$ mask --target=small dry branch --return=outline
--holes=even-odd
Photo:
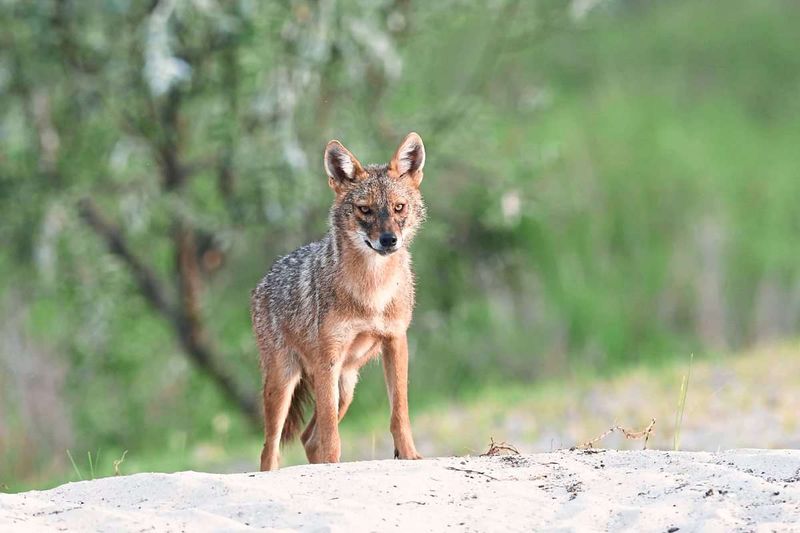
[[[446,469],[449,470],[467,473],[468,474],[475,474],[484,476],[489,479],[498,480],[498,478],[492,476],[484,472],[471,469],[466,469],[449,466],[446,467]]]
[[[123,463],[128,452],[128,450],[125,450],[120,458],[112,461],[114,471],[114,475],[117,476],[121,475],[120,469],[120,465]]]
[[[520,453],[516,447],[508,443],[503,441],[499,442],[494,441],[494,439],[490,437],[490,445],[487,451],[480,456],[516,455],[519,455]]]
[[[594,448],[594,445],[612,433],[616,431],[622,432],[626,439],[635,440],[644,439],[644,449],[647,449],[647,444],[655,424],[655,419],[653,418],[649,424],[643,430],[639,431],[629,430],[618,425],[612,427],[597,437],[585,443],[574,446],[571,450],[577,450],[590,449]]]

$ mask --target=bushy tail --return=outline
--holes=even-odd
[[[286,443],[294,439],[303,428],[305,420],[304,412],[305,406],[311,402],[311,392],[309,386],[308,380],[303,376],[295,388],[293,394],[289,411],[282,430],[281,439],[281,443]]]

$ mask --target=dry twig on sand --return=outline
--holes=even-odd
[[[616,431],[622,432],[626,439],[633,440],[644,439],[644,449],[647,449],[647,444],[655,423],[655,419],[653,418],[646,428],[640,431],[635,431],[624,428],[618,425],[612,427],[597,437],[585,443],[574,446],[570,450],[592,449],[594,445],[612,433]]]
[[[495,442],[493,438],[490,437],[490,445],[487,451],[480,456],[516,455],[519,455],[520,453],[516,447],[504,441],[499,442]]]
[[[489,479],[493,480],[497,480],[499,479],[484,472],[480,471],[471,469],[467,469],[459,468],[451,466],[447,466],[445,469],[455,471],[467,473],[468,477],[471,477],[471,474],[475,474],[484,476]]]

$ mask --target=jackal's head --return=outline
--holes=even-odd
[[[324,164],[330,187],[337,193],[331,212],[331,224],[334,231],[345,236],[360,250],[365,253],[387,255],[401,249],[410,242],[425,217],[425,210],[419,187],[422,180],[425,157],[424,145],[419,135],[412,132],[406,136],[388,164],[362,166],[358,159],[338,141],[333,140],[328,143],[324,156]]]

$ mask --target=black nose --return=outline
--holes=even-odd
[[[397,237],[395,234],[386,232],[381,234],[379,238],[379,241],[382,247],[387,248],[394,247],[397,243]]]

